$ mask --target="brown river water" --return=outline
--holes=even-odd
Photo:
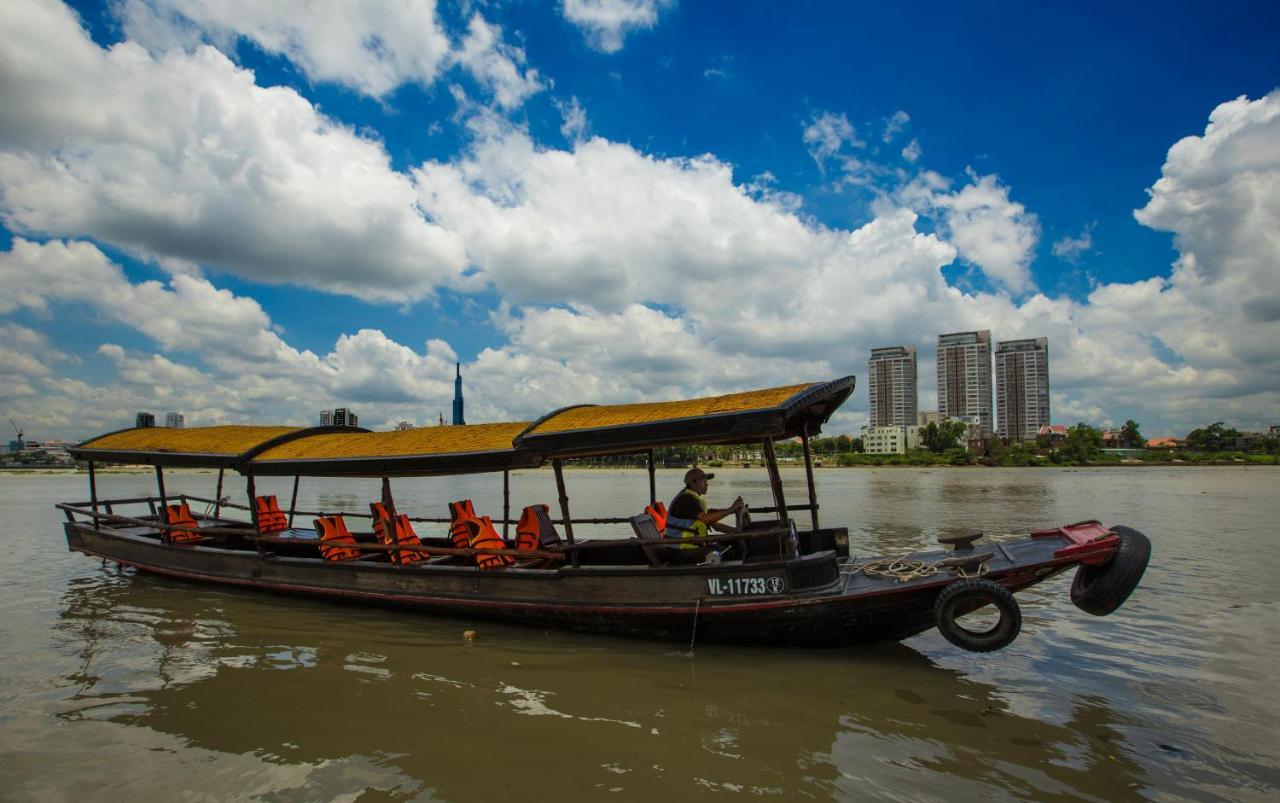
[[[1280,796],[1279,557],[1274,543],[1280,514],[1280,468],[1225,467],[1070,469],[819,469],[817,476],[823,525],[846,524],[857,555],[893,554],[932,546],[937,535],[976,529],[999,535],[1091,518],[1138,527],[1154,542],[1151,566],[1125,608],[1099,619],[1073,608],[1066,574],[1019,595],[1025,621],[1021,637],[1005,650],[985,656],[960,651],[932,631],[899,644],[840,650],[782,650],[660,643],[561,633],[283,597],[146,576],[67,551],[55,502],[88,499],[85,475],[0,476],[0,660],[0,798],[16,800],[438,800],[442,801],[766,799],[847,800],[1273,800]],[[575,517],[637,513],[648,497],[645,471],[578,471],[566,474]],[[481,477],[396,481],[397,508],[415,515],[444,516],[446,501],[469,495],[480,512],[500,516],[501,478]],[[299,509],[360,510],[377,494],[376,482],[303,481]],[[741,494],[757,507],[770,504],[763,470],[720,469],[711,491],[713,505]],[[556,498],[551,471],[528,471],[512,477],[513,507]],[[102,476],[103,497],[153,494],[151,475]],[[170,473],[168,492],[213,496],[213,475]],[[783,471],[789,501],[803,501],[803,472]],[[675,493],[679,471],[659,475],[660,497]],[[287,504],[289,480],[266,486]],[[579,536],[624,534],[615,528],[580,529]]]

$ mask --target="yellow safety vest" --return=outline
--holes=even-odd
[[[696,519],[691,520],[673,517],[669,514],[667,519],[668,537],[676,534],[671,531],[675,530],[680,538],[706,537],[709,533],[708,524]],[[701,511],[705,513],[708,509],[708,503],[703,496],[686,487],[679,492],[673,500],[669,510],[674,507],[681,494],[688,494],[696,500]],[[694,549],[699,548],[700,544],[681,544],[680,549]]]

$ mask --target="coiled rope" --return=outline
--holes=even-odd
[[[990,567],[984,559],[974,571],[967,571],[963,565],[942,566],[947,557],[931,563],[909,557],[909,553],[898,557],[869,562],[856,566],[850,574],[862,573],[869,577],[889,577],[901,583],[937,575],[941,570],[948,569],[960,578],[968,579],[982,577],[989,573]]]

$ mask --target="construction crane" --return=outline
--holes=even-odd
[[[8,418],[9,422],[17,434],[17,441],[16,441],[18,450],[21,450],[24,444],[23,438],[24,432],[14,422],[12,418]]]

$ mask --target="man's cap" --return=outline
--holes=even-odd
[[[684,475],[684,483],[688,485],[697,479],[702,478],[709,480],[713,479],[716,475],[713,473],[707,473],[699,468],[692,468]]]

